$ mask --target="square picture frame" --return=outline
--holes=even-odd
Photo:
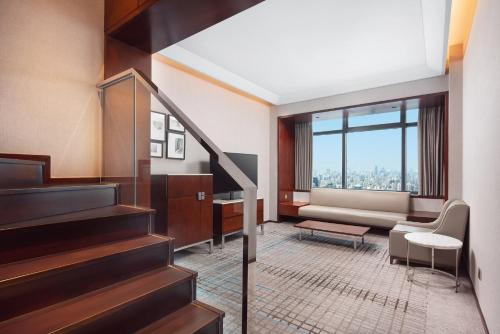
[[[168,131],[171,131],[183,133],[185,132],[185,128],[174,116],[170,115],[168,115]]]
[[[160,141],[165,141],[166,139],[166,134],[165,136],[166,128],[166,114],[165,114],[158,112],[151,111],[151,127],[150,134],[151,132],[150,138],[151,140]]]
[[[150,157],[159,158],[163,158],[163,142],[159,142],[151,141],[150,144]]]
[[[185,134],[172,132],[167,132],[167,137],[166,158],[168,159],[185,160],[186,138]]]

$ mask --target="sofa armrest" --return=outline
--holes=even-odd
[[[418,232],[432,233],[434,229],[427,226],[431,224],[413,222],[403,221],[399,221],[389,233],[389,252],[391,260],[391,264],[393,258],[406,258],[408,241],[404,238],[407,233]]]

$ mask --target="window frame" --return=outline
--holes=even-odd
[[[337,130],[321,131],[313,132],[313,141],[315,136],[338,134],[342,134],[342,189],[347,189],[347,145],[346,138],[348,133],[363,132],[391,129],[401,129],[401,179],[402,189],[395,191],[406,192],[407,157],[406,156],[406,133],[408,128],[414,127],[418,127],[418,121],[407,123],[406,121],[407,101],[402,99],[400,109],[400,121],[398,122],[349,127],[349,108],[343,109],[342,116],[342,128]],[[418,197],[418,193],[410,192],[411,196]],[[370,104],[371,105],[376,105],[380,103]],[[328,110],[323,111],[324,112],[328,112]]]

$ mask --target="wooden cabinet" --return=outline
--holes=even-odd
[[[241,231],[243,228],[243,200],[215,200],[213,203],[213,235],[221,239],[221,247],[224,247],[224,236]],[[260,225],[262,229],[264,224],[263,216],[264,204],[263,199],[257,199],[257,225]]]
[[[212,175],[205,174],[203,175],[152,175],[152,195],[151,193],[152,207],[156,210],[155,223],[155,232],[161,234],[167,235],[175,238],[174,245],[176,250],[192,245],[208,242],[212,245],[213,233],[213,215],[212,210],[213,194]]]
[[[299,216],[298,212],[300,207],[310,204],[306,202],[291,201],[287,201],[289,202],[281,202],[280,201],[278,210],[280,216],[294,217],[298,217]]]

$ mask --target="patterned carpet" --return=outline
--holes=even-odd
[[[298,232],[291,224],[267,223],[265,235],[258,235],[257,262],[253,265],[254,289],[251,298],[249,317],[251,333],[425,333],[428,290],[424,285],[411,284],[405,279],[405,265],[390,265],[388,259],[388,242],[387,233],[370,233],[365,238],[365,243],[354,250],[351,241],[328,234],[320,233],[297,240]],[[213,254],[208,254],[204,246],[196,247],[177,253],[175,257],[176,264],[198,271],[198,299],[226,311],[224,333],[239,333],[241,324],[241,257],[242,237],[229,239],[224,250],[216,248]]]

